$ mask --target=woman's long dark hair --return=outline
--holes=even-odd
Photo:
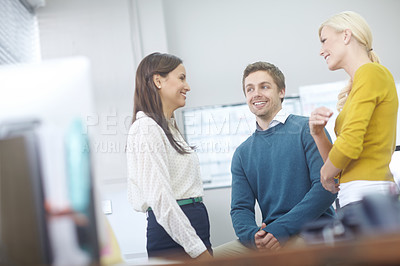
[[[134,97],[134,103],[132,124],[136,119],[136,115],[138,111],[143,111],[148,116],[152,118],[162,128],[170,143],[177,152],[181,154],[185,154],[189,153],[182,145],[175,140],[168,126],[168,123],[164,115],[162,102],[157,88],[153,80],[153,76],[157,74],[163,77],[165,77],[172,71],[182,63],[182,59],[170,54],[163,54],[156,52],[158,53],[153,53],[145,57],[140,63],[136,72],[136,81]]]

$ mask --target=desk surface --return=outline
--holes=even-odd
[[[326,246],[322,245],[283,249],[279,251],[266,253],[256,252],[243,256],[227,258],[218,258],[201,261],[191,260],[185,261],[179,264],[168,264],[178,266],[186,265],[201,266],[205,265],[220,266],[236,266],[243,265],[247,266],[268,265],[280,266],[297,265],[311,266],[316,265],[391,265],[400,265],[400,233],[398,234],[372,238],[365,238],[354,241],[336,244],[333,246]]]

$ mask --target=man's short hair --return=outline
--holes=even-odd
[[[285,79],[284,75],[280,70],[279,68],[272,64],[267,62],[263,62],[259,61],[261,62],[256,62],[248,65],[244,71],[243,75],[242,83],[244,95],[245,93],[245,78],[251,74],[252,73],[259,71],[264,71],[268,72],[276,84],[278,88],[278,92],[285,88]]]

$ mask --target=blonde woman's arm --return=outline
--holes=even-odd
[[[326,135],[324,129],[330,117],[332,116],[333,112],[329,109],[325,107],[319,107],[312,112],[309,119],[310,134],[311,134],[317,146],[319,152],[324,162],[328,159],[328,155],[332,147],[332,144]]]

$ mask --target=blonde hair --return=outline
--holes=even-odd
[[[347,29],[350,29],[353,37],[357,40],[360,45],[364,46],[367,53],[372,62],[380,63],[379,58],[372,48],[372,40],[373,42],[372,34],[370,28],[368,24],[362,16],[355,12],[351,11],[345,11],[334,15],[324,22],[321,25],[319,29],[319,36],[321,36],[321,32],[323,27],[327,26],[337,31],[338,32],[342,32]],[[348,85],[343,88],[338,95],[337,109],[340,112],[344,105],[351,90],[352,86],[352,81],[350,78]]]

